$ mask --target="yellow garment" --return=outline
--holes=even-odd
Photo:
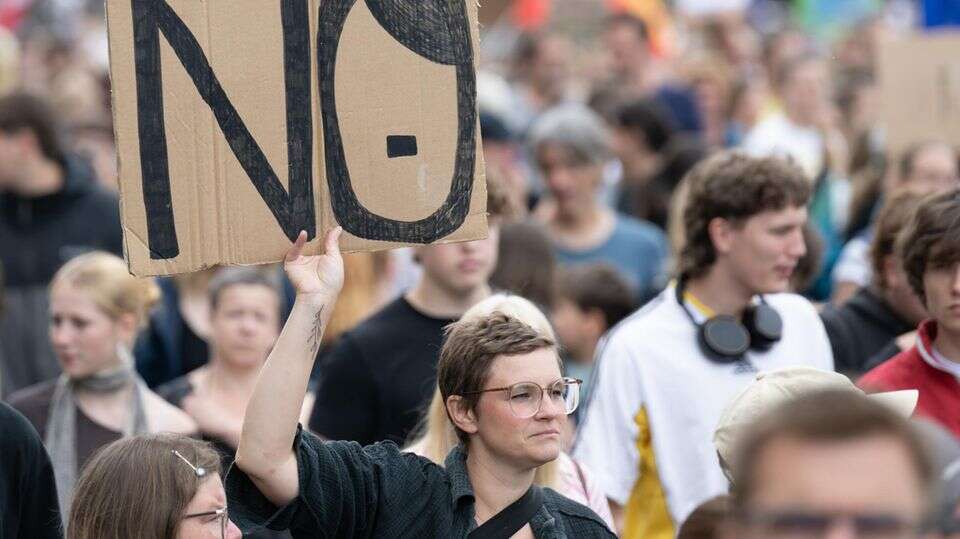
[[[649,422],[646,410],[642,407],[634,419],[638,427],[637,447],[639,454],[639,475],[624,509],[625,515],[622,539],[674,539],[675,533],[674,526],[668,508],[657,468]]]

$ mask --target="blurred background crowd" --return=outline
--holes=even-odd
[[[409,442],[434,391],[435,368],[443,327],[493,292],[509,292],[528,299],[547,314],[563,350],[567,375],[590,381],[596,349],[605,333],[668,286],[683,238],[684,176],[703,159],[723,149],[790,159],[804,171],[811,187],[804,253],[791,278],[791,289],[815,303],[827,328],[836,370],[855,378],[914,344],[916,326],[929,315],[896,260],[893,246],[919,196],[960,188],[958,142],[933,133],[894,153],[886,145],[891,125],[884,125],[879,52],[882,43],[960,25],[960,2],[950,0],[481,0],[478,102],[493,224],[490,239],[465,244],[346,255],[347,280],[318,356],[303,421],[323,437],[371,443],[382,440]],[[147,430],[199,431],[227,456],[236,450],[245,406],[259,371],[289,312],[294,293],[279,267],[213,269],[146,282],[129,276],[120,260],[122,250],[106,24],[102,0],[0,0],[0,397],[13,403],[37,428],[57,466],[71,468],[60,480],[71,486],[79,467],[104,443]],[[136,366],[136,372],[87,387],[63,379],[86,380],[119,358]],[[132,376],[137,378],[136,421],[127,420],[130,404],[111,395]],[[70,398],[79,402],[80,418],[64,439],[54,425],[72,424]],[[863,335],[861,328],[879,317],[877,334]],[[64,445],[76,444],[76,462],[65,457]]]

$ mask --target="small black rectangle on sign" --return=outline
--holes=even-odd
[[[418,153],[416,137],[408,135],[391,135],[386,137],[387,149],[388,158],[402,157],[409,156],[414,156]]]

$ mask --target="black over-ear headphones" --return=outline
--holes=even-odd
[[[742,321],[731,315],[717,315],[700,324],[687,305],[684,297],[685,283],[683,278],[677,280],[676,291],[676,300],[693,324],[698,327],[698,340],[702,351],[710,359],[719,363],[734,363],[740,361],[748,349],[760,351],[768,350],[782,338],[783,321],[776,310],[768,304],[761,295],[759,304],[748,306],[742,315]]]

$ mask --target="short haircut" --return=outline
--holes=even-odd
[[[558,146],[569,152],[575,163],[599,165],[604,164],[611,154],[610,135],[604,122],[600,116],[585,106],[577,104],[562,104],[544,112],[533,125],[529,134],[529,143],[535,154],[543,145],[550,144]]]
[[[882,288],[884,284],[883,276],[885,261],[888,257],[895,254],[897,238],[910,221],[920,204],[925,198],[924,194],[907,189],[903,189],[896,192],[885,201],[878,214],[876,220],[873,240],[870,247],[870,257],[874,282]]]
[[[755,158],[736,151],[725,151],[703,160],[691,170],[683,180],[688,190],[683,216],[685,240],[679,254],[678,267],[681,276],[685,278],[697,277],[706,273],[716,260],[716,251],[709,233],[709,223],[717,217],[740,223],[755,215],[767,211],[776,211],[791,207],[804,207],[811,196],[810,181],[799,167],[791,161],[776,157]]]
[[[481,394],[469,393],[482,390],[488,379],[494,360],[498,357],[524,354],[545,348],[556,347],[552,339],[520,320],[498,312],[489,315],[460,320],[446,327],[445,341],[441,349],[437,375],[439,388],[444,402],[452,395],[462,396],[466,408],[475,411]],[[468,443],[468,434],[454,425],[459,440],[466,447]]]
[[[936,148],[944,148],[950,151],[956,160],[958,158],[956,150],[944,141],[927,140],[914,143],[907,147],[902,155],[898,164],[899,182],[907,182],[914,172],[916,160],[921,154],[929,149]]]
[[[960,261],[960,189],[930,196],[921,201],[903,233],[898,237],[896,250],[899,254],[910,284],[918,296],[925,302],[926,298],[923,283],[924,275],[928,269],[940,269],[948,267]]]
[[[489,218],[499,223],[508,222],[517,218],[521,211],[510,197],[502,180],[493,168],[486,169],[486,210]]]
[[[928,496],[928,503],[933,501],[933,492],[937,484],[937,475],[926,446],[906,420],[883,405],[855,392],[831,390],[804,395],[781,405],[766,413],[745,431],[735,449],[732,490],[734,506],[738,510],[746,507],[756,489],[756,468],[764,451],[776,440],[791,439],[811,442],[838,443],[873,436],[888,436],[901,442],[917,475],[920,484]]]
[[[61,127],[52,108],[46,100],[32,94],[17,92],[0,98],[0,132],[11,134],[27,130],[35,135],[41,153],[48,159],[61,164],[65,159],[65,153],[61,138]]]
[[[568,299],[584,311],[597,309],[603,314],[607,328],[611,328],[635,310],[637,306],[636,293],[615,268],[606,263],[594,263],[570,267],[563,270],[558,280],[557,296]]]
[[[282,304],[282,295],[281,286],[275,272],[268,274],[262,269],[255,267],[232,266],[220,268],[210,280],[207,291],[211,312],[216,310],[223,293],[227,288],[238,285],[253,286],[263,286],[274,292],[278,300],[278,304]]]
[[[616,126],[642,138],[647,146],[654,152],[661,152],[666,148],[673,135],[674,129],[668,116],[656,102],[650,99],[641,99],[627,102],[618,107],[614,114],[614,120]]]

